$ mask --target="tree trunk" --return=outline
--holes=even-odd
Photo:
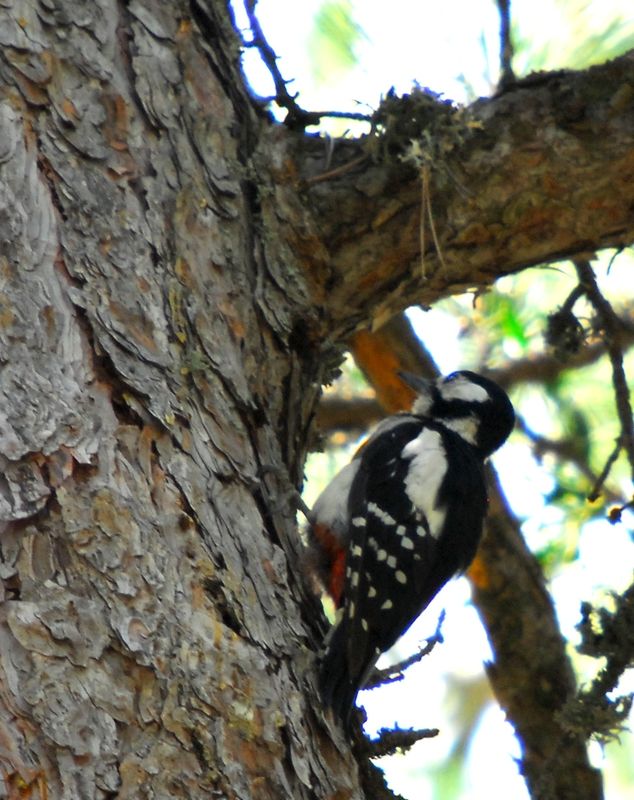
[[[491,237],[472,232],[484,210],[476,206],[453,257],[451,197],[435,208],[449,273],[431,252],[426,279],[415,269],[420,179],[401,166],[366,165],[366,191],[352,204],[362,173],[344,174],[343,182],[304,182],[319,173],[314,140],[272,124],[250,101],[239,68],[239,45],[224,3],[210,1],[42,2],[7,6],[1,13],[0,198],[0,516],[0,592],[0,763],[8,797],[59,798],[362,798],[356,762],[341,732],[322,717],[311,668],[319,637],[302,580],[293,491],[300,483],[321,384],[332,375],[345,335],[370,319],[462,286],[469,274],[455,263],[476,264],[468,285],[480,284],[552,252],[632,240],[634,203],[605,204],[596,225],[557,245],[541,240],[514,259],[490,258]],[[631,108],[601,116],[614,91],[594,94],[594,126],[578,135],[588,152],[580,170],[607,170],[602,155],[592,154],[587,138],[613,139],[609,169],[632,172],[633,157],[620,134]],[[400,268],[393,255],[380,269],[374,256],[389,251],[401,229],[409,254]],[[344,193],[346,219],[358,220],[343,232],[336,229],[338,191]],[[356,255],[375,253],[345,278],[358,234]],[[600,193],[589,177],[583,201],[591,207]],[[496,147],[481,143],[481,164]],[[508,214],[506,234],[523,220]],[[633,71],[631,58],[613,70]]]
[[[358,797],[352,756],[312,712],[311,661],[314,645],[300,613],[295,510],[289,491],[301,478],[308,424],[324,374],[324,360],[298,358],[295,338],[303,320],[312,314],[297,258],[279,235],[280,222],[263,218],[259,196],[273,190],[261,141],[268,122],[254,113],[238,72],[238,43],[223,5],[91,2],[33,6],[27,19],[3,10],[3,103],[1,107],[2,279],[0,344],[2,357],[2,583],[1,760],[9,796],[31,785],[34,797],[63,798],[217,797],[264,798],[327,796],[342,786]]]

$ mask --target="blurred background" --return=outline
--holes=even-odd
[[[632,583],[634,559],[633,515],[627,510],[616,525],[608,520],[610,508],[624,504],[633,494],[625,455],[615,461],[599,499],[591,503],[587,498],[611,454],[620,430],[615,408],[611,366],[593,326],[593,313],[582,298],[574,306],[586,358],[572,367],[547,338],[549,319],[565,302],[579,281],[573,264],[561,262],[502,279],[485,295],[452,297],[428,310],[412,308],[407,314],[417,334],[444,374],[456,369],[491,370],[509,377],[509,390],[518,415],[518,428],[493,461],[512,510],[521,522],[523,535],[544,569],[581,686],[590,683],[602,664],[577,652],[581,601],[611,607],[614,592],[622,592]],[[400,95],[417,83],[461,104],[495,93],[500,76],[500,14],[495,0],[446,0],[441,4],[417,0],[392,0],[388,3],[341,0],[259,0],[254,10],[266,38],[279,58],[277,64],[303,109],[372,112],[392,86]],[[390,787],[411,800],[479,800],[484,797],[529,798],[516,762],[520,754],[518,743],[489,689],[483,664],[492,658],[487,638],[470,598],[469,584],[463,577],[449,584],[387,657],[391,662],[410,655],[435,632],[441,610],[446,611],[441,644],[407,672],[404,680],[359,696],[368,714],[367,733],[392,725],[439,728],[439,736],[419,742],[409,753],[380,759]],[[512,0],[513,70],[518,78],[537,70],[582,69],[634,49],[634,10],[627,0]],[[632,250],[599,252],[593,266],[601,291],[633,332],[626,344],[625,367],[628,377],[634,369],[634,355],[628,351],[634,341],[634,257]],[[323,451],[311,455],[306,468],[305,499],[309,506],[334,473],[349,460],[366,432],[334,424],[323,431]],[[592,762],[604,771],[606,800],[625,800],[634,796],[634,736],[626,729],[614,740],[591,742]],[[346,360],[339,380],[326,390],[325,402],[341,401],[372,416],[372,392],[351,359]],[[273,83],[255,48],[244,47],[244,67],[255,94],[263,98],[275,96]],[[323,118],[316,131],[325,136],[362,135],[370,130],[366,122]],[[246,42],[251,37],[244,4],[236,0],[233,10]],[[632,669],[623,677],[617,693],[634,692]]]

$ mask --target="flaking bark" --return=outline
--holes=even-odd
[[[0,456],[1,462],[0,757],[6,794],[58,799],[103,797],[362,798],[355,761],[340,732],[324,721],[314,690],[312,660],[317,644],[298,565],[300,551],[291,490],[300,483],[316,401],[349,332],[415,300],[427,301],[559,253],[634,239],[630,150],[624,144],[632,109],[614,102],[633,72],[631,57],[590,73],[522,89],[522,104],[503,98],[481,106],[484,129],[451,164],[469,195],[431,193],[448,270],[440,270],[428,252],[428,279],[423,282],[416,249],[419,179],[402,166],[372,164],[345,180],[309,190],[304,179],[321,171],[320,142],[274,125],[250,102],[238,65],[238,42],[224,2],[59,1],[6,6],[0,16]],[[587,112],[580,130],[568,115],[557,128],[551,87],[564,86]],[[504,192],[520,168],[534,181],[513,199]],[[564,210],[539,223],[544,196]],[[337,159],[358,155],[357,144],[341,144]],[[562,130],[559,152],[545,143]],[[566,168],[551,174],[563,153]]]

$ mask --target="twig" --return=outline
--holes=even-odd
[[[506,387],[512,386],[517,383],[532,382],[544,383],[555,379],[563,372],[593,364],[605,355],[608,349],[606,341],[599,341],[582,348],[578,353],[571,355],[565,362],[549,353],[545,353],[511,362],[499,369],[490,370],[487,374],[497,382]],[[622,332],[621,343],[624,349],[631,347],[634,342],[634,334],[632,328],[632,319],[619,319],[619,324]]]
[[[368,160],[369,156],[364,154],[340,166],[315,176],[306,179],[305,182],[308,186],[314,184],[342,176],[356,167],[361,165]]]
[[[257,0],[245,0],[245,10],[248,17],[252,35],[252,40],[245,45],[257,48],[264,63],[272,77],[276,91],[275,102],[282,108],[288,111],[285,123],[291,127],[303,129],[309,125],[318,124],[320,117],[301,108],[296,101],[297,93],[293,96],[288,92],[287,84],[291,82],[284,79],[277,65],[278,56],[268,42],[263,32],[255,12]]]
[[[596,480],[588,496],[588,502],[595,502],[599,497],[604,484],[610,472],[613,465],[617,459],[622,449],[622,444],[620,438],[616,442],[614,449],[606,461],[604,467],[599,476]]]
[[[427,277],[425,266],[426,226],[428,221],[433,241],[441,266],[446,269],[447,267],[438,237],[434,220],[431,200],[430,177],[430,170],[429,165],[425,164],[421,169],[421,197],[420,230],[421,270],[423,279]]]
[[[322,117],[349,119],[371,123],[373,119],[373,115],[360,112],[328,110],[330,111],[311,111],[310,114]]]
[[[557,458],[565,460],[573,464],[592,484],[592,489],[587,499],[592,503],[597,500],[609,472],[609,468],[602,471],[598,478],[588,464],[580,457],[574,441],[565,439],[555,440],[544,437],[532,430],[522,417],[517,415],[517,426],[530,440],[534,446],[536,458],[547,452],[554,454]],[[610,489],[604,490],[607,498],[612,502],[617,502],[622,498]],[[618,454],[618,450],[610,456],[613,460]]]
[[[629,391],[623,363],[623,350],[621,342],[621,333],[622,329],[620,320],[609,302],[601,293],[589,260],[581,260],[574,261],[580,283],[586,296],[596,312],[600,327],[604,330],[608,353],[612,368],[612,379],[615,392],[616,406],[621,428],[620,442],[627,455],[630,465],[632,477],[634,481],[634,423]]]
[[[509,88],[516,80],[512,66],[512,62],[514,51],[511,34],[510,8],[511,4],[510,0],[497,0],[497,4],[500,17],[500,73],[499,88],[502,90]]]
[[[577,300],[584,294],[584,290],[582,286],[577,285],[571,292],[561,308],[561,310],[567,312],[571,312]]]
[[[616,608],[613,612],[603,608],[594,610],[590,603],[583,603],[581,609],[582,621],[576,626],[582,637],[582,642],[577,648],[580,653],[605,660],[601,669],[590,685],[568,701],[561,712],[562,722],[573,732],[581,731],[586,738],[593,736],[603,743],[615,739],[624,728],[634,699],[634,693],[614,698],[609,695],[616,689],[624,672],[634,664],[634,583],[619,597],[615,597]]]
[[[262,98],[264,102],[274,101],[282,108],[287,109],[287,115],[284,121],[291,128],[302,130],[308,126],[318,124],[323,117],[339,118],[371,122],[372,116],[358,112],[334,111],[308,111],[302,108],[296,101],[298,93],[291,95],[286,86],[293,81],[284,79],[277,65],[278,57],[266,38],[255,13],[257,0],[245,0],[245,8],[248,18],[252,36],[251,41],[243,43],[248,47],[254,47],[259,51],[261,59],[269,71],[273,80],[276,94],[274,98]]]
[[[367,746],[367,755],[371,758],[378,758],[389,755],[393,755],[397,752],[404,752],[408,750],[419,741],[425,738],[432,738],[438,735],[439,729],[408,729],[394,728],[392,729],[384,728],[379,731],[376,739],[369,740]]]
[[[606,344],[602,340],[585,347],[565,363],[548,353],[534,355],[508,363],[498,369],[486,371],[486,375],[507,389],[519,384],[536,382],[545,383],[552,381],[565,372],[595,363],[606,354]],[[316,421],[321,433],[328,434],[334,431],[364,431],[381,419],[385,413],[377,399],[360,397],[343,398],[334,393],[323,396],[318,406]],[[620,318],[623,348],[628,350],[634,343],[634,328],[631,318]],[[406,369],[420,372],[422,362],[412,359]],[[398,342],[404,342],[406,337],[398,330],[398,338],[389,344],[393,349]],[[405,319],[404,315],[396,315],[390,325],[395,326]],[[430,371],[429,377],[435,374]]]
[[[379,686],[403,680],[404,676],[404,671],[430,654],[436,645],[443,642],[441,629],[445,616],[444,609],[440,614],[435,632],[427,641],[426,645],[422,647],[414,654],[384,669],[380,670],[375,669],[366,683],[363,688],[367,690],[375,688]]]
[[[427,166],[421,169],[421,203],[419,227],[419,242],[420,252],[421,274],[423,279],[427,279],[425,261],[426,239],[426,222],[427,204],[429,196],[429,169]]]

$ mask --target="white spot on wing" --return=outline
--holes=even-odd
[[[397,561],[396,557],[392,555],[389,555],[387,559],[387,565],[393,569],[396,567]]]
[[[376,588],[372,585],[369,586],[368,594],[368,598],[372,598],[376,596],[377,594]]]
[[[439,536],[445,519],[446,509],[435,506],[438,492],[447,470],[447,462],[441,436],[439,432],[425,428],[420,434],[403,448],[402,457],[411,461],[405,480],[405,487],[407,496],[428,522],[430,534],[435,538]]]
[[[385,601],[384,602],[381,607],[381,610],[389,610],[393,608],[393,604],[392,600],[389,599]]]
[[[397,524],[395,519],[388,513],[382,509],[376,504],[372,502],[369,502],[367,507],[369,513],[372,513],[376,517],[384,524],[390,526],[394,526]]]
[[[404,549],[409,550],[413,550],[414,548],[414,542],[408,537],[403,537],[401,541],[401,545]]]
[[[395,573],[395,577],[398,582],[403,585],[407,583],[407,578],[405,574],[405,573],[398,569]]]

